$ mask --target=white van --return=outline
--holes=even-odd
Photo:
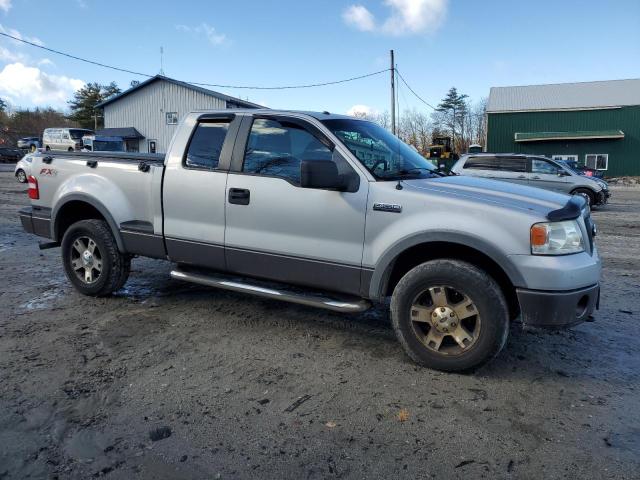
[[[82,137],[85,135],[90,135],[94,133],[93,130],[76,128],[46,128],[43,133],[43,146],[46,151],[55,150],[70,151],[81,150],[83,146]]]

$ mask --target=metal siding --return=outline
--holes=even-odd
[[[487,151],[499,153],[507,152],[527,153],[550,156],[556,154],[575,154],[579,156],[579,161],[583,162],[585,154],[609,154],[609,162],[606,176],[628,175],[640,175],[640,105],[613,109],[579,111],[501,113],[488,113]],[[574,131],[610,130],[611,129],[621,129],[625,135],[624,139],[548,141],[515,143],[513,135],[517,132]]]
[[[579,109],[600,108],[616,106],[631,106],[640,105],[640,79],[602,81],[556,84],[503,87],[492,87],[489,96],[487,111],[491,113],[540,110],[555,111],[563,109]]]
[[[140,141],[140,152],[147,152],[147,139],[153,139],[157,141],[157,153],[165,153],[178,125],[166,125],[165,112],[177,112],[180,122],[190,111],[204,109],[223,109],[227,108],[226,101],[182,86],[163,81],[157,81],[114,102],[104,107],[105,128],[134,127],[146,138]]]

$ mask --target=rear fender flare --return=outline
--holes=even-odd
[[[51,226],[53,239],[58,239],[58,223],[57,218],[58,214],[63,207],[70,202],[75,201],[85,202],[95,208],[105,219],[115,239],[120,252],[125,253],[124,245],[117,224],[108,210],[100,201],[89,195],[81,193],[72,193],[64,196],[56,205],[52,212],[52,219]]]

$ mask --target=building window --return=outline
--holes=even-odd
[[[551,158],[556,161],[564,161],[568,162],[572,164],[577,164],[578,160],[578,155],[570,155],[559,154],[551,156],[553,157]]]
[[[178,113],[176,112],[166,112],[166,123],[170,125],[174,125],[178,124]]]
[[[608,170],[608,154],[586,154],[585,157],[585,166],[592,169],[597,170]]]

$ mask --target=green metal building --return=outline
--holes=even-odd
[[[625,175],[640,176],[640,79],[491,88],[487,109],[487,151],[499,153],[526,153],[542,155],[554,158],[575,161],[579,164],[600,170],[608,177]]]

